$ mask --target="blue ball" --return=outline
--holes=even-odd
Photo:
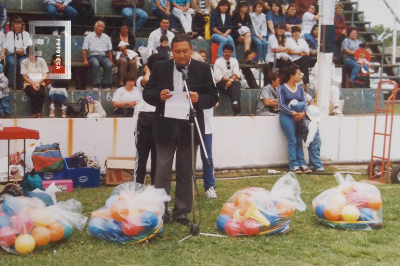
[[[122,224],[112,219],[106,223],[106,230],[108,235],[112,237],[118,237],[122,235],[123,234],[122,225]]]
[[[360,212],[359,219],[357,220],[362,221],[370,221],[374,219],[374,217],[373,210],[368,208],[363,208],[359,210]]]
[[[60,222],[61,225],[63,226],[64,232],[62,239],[66,239],[68,238],[72,235],[73,229],[69,224],[64,223]]]
[[[316,216],[320,219],[322,219],[326,220],[326,218],[324,214],[325,206],[324,204],[320,204],[315,208],[315,212]]]
[[[262,214],[267,218],[270,223],[270,226],[276,224],[279,220],[280,219],[279,214],[275,208],[269,208],[267,209],[262,211]]]
[[[2,205],[2,210],[4,214],[10,217],[18,214],[21,208],[21,204],[18,198],[12,197],[14,198],[9,198],[4,201]]]
[[[217,218],[216,225],[217,229],[225,233],[225,225],[228,221],[232,219],[233,218],[227,215],[221,215]]]
[[[159,234],[163,233],[163,226],[162,226],[157,234]]]
[[[158,225],[158,217],[156,213],[152,211],[146,211],[142,213],[141,218],[141,225],[146,229],[151,229]]]
[[[89,223],[89,224],[88,228],[90,233],[94,236],[98,236],[103,235],[106,229],[106,220],[99,218],[92,218]]]
[[[5,216],[0,216],[0,228],[7,227],[13,227],[12,223],[9,217]]]

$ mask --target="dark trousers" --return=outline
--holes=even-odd
[[[137,123],[136,134],[136,147],[137,151],[136,156],[136,163],[134,175],[134,180],[138,183],[144,184],[145,177],[146,173],[146,166],[150,151],[151,151],[151,184],[154,185],[155,178],[156,172],[156,160],[157,158],[156,145],[153,139],[153,129],[152,125],[148,126],[144,125],[141,121],[139,113],[139,118]]]
[[[199,13],[195,13],[195,14],[192,21],[192,28],[193,32],[197,32],[199,35],[204,37],[205,26],[205,22],[204,17],[203,15]]]
[[[191,157],[191,146],[167,145],[156,144],[157,154],[156,176],[154,186],[157,188],[164,188],[166,192],[170,196],[171,186],[172,167],[175,151],[176,153],[176,179],[175,204],[172,213],[172,218],[175,220],[186,218],[187,220],[187,215],[191,212],[192,206],[192,173],[191,168],[192,164]],[[168,204],[166,201],[165,206],[165,213],[163,217],[163,221],[168,222],[170,218],[170,214],[168,208]],[[196,155],[198,146],[195,144],[195,153]]]
[[[75,81],[77,91],[78,90],[86,90],[87,82],[87,68],[85,67],[72,66],[71,69],[72,74]]]
[[[241,89],[241,85],[239,81],[233,81],[230,87],[226,88],[225,87],[227,82],[223,81],[217,83],[217,89],[221,92],[225,94],[230,98],[232,103],[235,101],[239,102],[237,107],[232,106],[233,108],[233,112],[235,115],[240,114],[241,110],[240,105]]]
[[[87,7],[80,5],[80,6],[76,8],[78,15],[77,19],[75,23],[76,27],[73,27],[75,31],[76,35],[80,35],[84,33],[86,31],[93,31],[93,26],[95,23],[94,11],[93,7]]]
[[[134,108],[126,107],[128,108],[116,108],[114,111],[114,115],[120,117],[132,117],[134,113]]]
[[[25,92],[30,98],[31,108],[32,114],[34,114],[41,113],[45,99],[45,88],[42,84],[40,87],[38,91],[37,91],[30,85],[29,85],[25,87]]]
[[[281,59],[277,59],[276,62],[276,67],[278,70],[279,75],[282,75],[283,71],[286,67],[290,66],[291,62],[290,61],[286,61]],[[272,70],[274,63],[272,62],[270,62],[269,65],[269,66]]]
[[[293,60],[293,64],[296,64],[300,69],[300,70],[304,75],[303,80],[304,84],[309,84],[309,60],[310,60],[309,56],[302,56],[302,57],[294,61]]]

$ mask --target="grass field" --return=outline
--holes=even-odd
[[[181,243],[177,242],[188,235],[188,228],[176,223],[165,225],[163,234],[147,243],[124,245],[112,244],[87,235],[86,229],[82,232],[75,230],[71,238],[65,242],[50,249],[23,256],[14,255],[0,252],[0,265],[142,265],[305,265],[398,265],[400,245],[399,200],[400,187],[396,185],[382,185],[378,186],[382,194],[383,202],[383,224],[381,228],[373,231],[348,231],[329,228],[318,223],[310,201],[323,191],[337,185],[333,175],[299,175],[298,179],[302,190],[302,198],[308,208],[303,212],[296,211],[290,222],[290,232],[283,235],[229,238],[214,238],[203,236],[193,237]],[[218,196],[217,200],[207,199],[201,192],[201,231],[208,233],[218,233],[214,225],[224,202],[236,191],[251,186],[263,187],[270,190],[279,177],[260,177],[217,181],[216,185]],[[103,206],[114,187],[101,187],[94,189],[77,189],[72,193],[57,194],[59,201],[75,198],[83,203],[85,214],[91,212]],[[366,176],[353,176],[357,179],[366,179]],[[202,181],[197,182],[202,188]]]

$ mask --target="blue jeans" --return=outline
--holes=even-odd
[[[204,188],[206,192],[210,187],[211,187],[215,186],[214,165],[213,166],[212,151],[212,134],[205,134],[204,137],[204,143],[207,154],[210,164],[209,166],[208,164],[204,154],[202,147],[200,145],[202,164],[203,162],[203,174]]]
[[[9,105],[9,96],[5,96],[7,97],[0,98],[0,115],[9,114],[11,114],[11,111]]]
[[[148,15],[144,10],[140,8],[136,8],[136,15],[137,19],[135,27],[137,32],[142,26],[143,26],[148,19]],[[122,9],[121,13],[130,24],[131,25],[133,25],[133,16],[134,12],[133,8],[127,7],[126,7]],[[131,30],[132,35],[134,35],[133,28]]]
[[[9,74],[9,86],[14,86],[14,54],[9,54],[7,57],[7,62]],[[27,58],[27,56],[25,55],[19,58],[17,54],[18,65],[17,64],[17,73],[21,72],[19,71],[18,70],[20,69],[21,63],[23,60]],[[18,79],[20,75],[18,75],[17,77],[17,81]]]
[[[62,11],[65,15],[67,19],[71,21],[71,25],[73,25],[75,22],[78,16],[78,12],[71,6],[67,5],[63,11]],[[45,4],[45,10],[47,13],[51,21],[56,21],[58,16],[58,11],[57,7],[53,4]],[[57,31],[58,29],[58,27],[52,27],[52,31]]]
[[[176,29],[178,28],[178,24],[176,18],[172,13],[172,8],[170,9],[171,15],[169,16],[165,13],[162,11],[158,9],[157,10],[153,10],[153,15],[157,16],[160,20],[163,19],[169,19],[170,23],[169,29]]]
[[[234,50],[232,56],[232,58],[236,58],[235,50],[235,46],[233,38],[229,35],[226,38],[219,34],[215,33],[214,33],[211,38],[211,40],[219,44],[218,54],[217,55],[217,59],[223,56],[223,47],[225,44],[229,44],[233,46]]]
[[[108,56],[104,55],[93,55],[88,58],[88,62],[89,62],[92,68],[92,72],[93,82],[94,85],[100,85],[100,65],[104,70],[104,77],[103,88],[110,88],[112,83],[112,66]]]
[[[252,42],[256,44],[257,58],[259,60],[264,60],[266,59],[267,49],[268,45],[266,37],[263,37],[263,39],[261,42],[260,40],[256,35],[252,34],[251,33]]]
[[[304,158],[303,150],[302,145],[302,134],[296,134],[296,127],[293,115],[288,115],[281,111],[279,114],[279,119],[280,125],[286,136],[288,143],[287,149],[289,162],[289,169],[292,170],[296,166],[302,166],[306,165]]]
[[[352,69],[351,76],[349,81],[353,83],[354,83],[356,77],[358,73],[361,69],[360,65],[358,64],[354,58],[348,58],[350,59],[346,59],[345,62],[346,65],[351,67]],[[367,71],[368,71],[368,67],[365,63],[364,65],[364,69]]]
[[[315,169],[322,168],[323,166],[322,161],[320,156],[321,140],[319,134],[319,130],[318,130],[314,138],[314,139],[310,144],[308,148],[309,157],[310,167],[315,170]]]

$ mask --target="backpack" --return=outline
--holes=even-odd
[[[42,145],[36,148],[32,154],[32,158],[34,169],[36,173],[42,173],[58,171],[64,169],[64,161],[59,148],[59,143],[52,143],[54,144]]]
[[[21,183],[21,188],[24,195],[36,189],[44,190],[42,184],[42,180],[39,175],[35,174],[34,175],[28,174],[26,174],[23,179]]]

